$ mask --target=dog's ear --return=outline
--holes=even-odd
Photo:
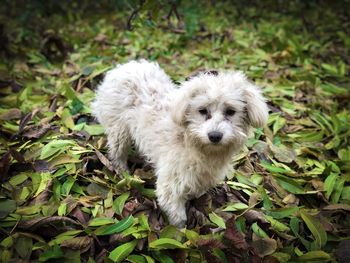
[[[259,127],[263,127],[267,122],[268,118],[268,108],[264,98],[261,93],[261,91],[258,87],[251,83],[248,83],[244,90],[244,94],[246,102],[247,102],[246,106],[250,125],[257,128]]]
[[[186,121],[186,112],[189,105],[188,104],[188,98],[186,93],[183,93],[179,92],[176,96],[171,107],[171,116],[173,121],[177,124],[181,126],[184,126]]]

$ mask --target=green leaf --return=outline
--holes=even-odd
[[[82,71],[82,75],[87,76],[89,75],[94,71],[95,67],[96,66],[87,66],[85,67],[84,67]]]
[[[79,123],[72,128],[74,129],[72,130],[79,131],[83,130],[87,132],[92,136],[100,135],[104,134],[105,131],[103,127],[99,124],[95,124],[89,125],[85,123]]]
[[[7,200],[0,200],[0,219],[3,218],[4,218],[16,209],[16,202],[13,200],[9,200],[5,199]]]
[[[321,248],[326,244],[327,240],[327,234],[324,228],[318,220],[313,216],[309,214],[304,210],[302,210],[301,209],[300,214],[302,218],[314,237],[316,241],[317,248]]]
[[[293,179],[287,178],[288,177],[277,176],[276,179],[280,186],[291,193],[296,194],[304,194],[306,193],[304,189]]]
[[[70,106],[70,112],[73,116],[74,115],[78,113],[83,109],[84,105],[83,101],[82,103],[78,98],[73,98],[72,102]]]
[[[60,152],[64,151],[67,146],[71,146],[75,145],[75,142],[72,140],[54,140],[50,142],[43,147],[40,155],[40,159],[47,159],[52,156]]]
[[[290,225],[291,229],[296,237],[299,233],[299,224],[301,221],[300,219],[296,217],[292,217],[290,221]]]
[[[141,215],[137,217],[137,218],[139,222],[140,227],[141,227],[149,231],[151,231],[150,227],[148,223],[148,218],[143,212]]]
[[[32,248],[33,244],[32,239],[27,237],[19,237],[16,241],[15,249],[22,259],[27,260],[29,260],[30,256],[32,252]]]
[[[258,186],[258,188],[257,188],[263,199],[263,206],[265,210],[269,210],[273,208],[273,204],[266,192],[266,191],[262,186]]]
[[[225,211],[234,211],[243,210],[249,208],[249,206],[243,203],[234,203],[236,204],[232,204],[228,205],[225,209],[222,210]]]
[[[61,117],[61,121],[64,125],[66,127],[70,129],[73,129],[74,125],[74,121],[70,112],[66,107],[62,112]]]
[[[112,225],[106,226],[102,226],[102,227],[95,230],[95,234],[99,236],[100,235],[110,235],[112,234],[121,232],[133,225],[134,219],[131,215],[127,217],[116,223]]]
[[[76,93],[75,92],[71,86],[72,85],[69,85],[68,83],[64,85],[64,90],[63,95],[68,99],[72,100],[77,99]]]
[[[280,252],[276,252],[271,255],[277,259],[279,263],[285,263],[290,262],[291,255],[287,253]]]
[[[342,199],[349,200],[350,202],[350,186],[346,186],[345,188],[344,186],[341,196]]]
[[[65,216],[67,212],[67,203],[61,203],[58,208],[57,212],[59,216]]]
[[[99,218],[94,218],[89,222],[89,226],[99,226],[112,224],[116,221],[112,218],[108,218],[98,217]]]
[[[325,195],[328,200],[333,191],[335,184],[336,181],[338,177],[338,174],[334,173],[331,173],[326,179],[324,183],[324,189],[326,192],[327,193]]]
[[[167,238],[161,238],[154,241],[149,244],[149,247],[153,249],[174,249],[181,248],[185,248],[187,247],[178,241],[173,239]]]
[[[67,196],[70,192],[76,180],[72,176],[68,176],[63,184],[61,189],[61,193],[63,196]]]
[[[121,215],[122,212],[126,201],[128,198],[130,194],[129,192],[126,192],[116,198],[113,203],[113,209],[115,210],[116,214]]]
[[[178,228],[172,225],[168,225],[166,226],[162,229],[160,234],[159,237],[162,238],[168,238],[173,239],[171,238],[176,238],[176,236],[177,236],[179,232]]]
[[[325,68],[325,70],[328,74],[337,76],[338,74],[338,70],[336,66],[330,64],[322,63],[321,65],[324,70]]]
[[[69,230],[71,231],[64,232],[58,235],[48,243],[50,247],[56,244],[61,244],[63,241],[68,240],[73,238],[82,232],[82,230]]]
[[[152,254],[155,259],[162,263],[174,263],[173,259],[169,256],[164,253],[161,252],[163,251],[155,250],[157,251],[153,251]]]
[[[198,233],[195,231],[187,229],[185,229],[185,232],[186,238],[194,244],[196,244],[196,243],[200,236],[199,233]]]
[[[138,240],[134,240],[132,241],[119,246],[110,252],[108,258],[114,262],[118,262],[117,263],[121,262],[133,251],[135,247],[138,242]]]
[[[225,221],[219,216],[213,212],[209,214],[209,218],[211,222],[212,222],[218,226],[224,229],[226,229]]]
[[[262,166],[268,171],[272,173],[279,174],[286,174],[290,173],[290,171],[286,169],[281,167],[277,167],[273,165],[266,162],[261,162],[261,166]]]
[[[255,222],[256,223],[253,223],[251,227],[254,233],[258,236],[262,238],[268,238],[268,236],[264,230]]]
[[[22,174],[19,174],[10,178],[9,182],[12,186],[16,186],[21,184],[28,178],[27,174],[24,173],[20,173]]]
[[[45,190],[46,190],[48,185],[51,180],[51,173],[41,173],[40,176],[40,183],[36,192],[34,196],[35,197],[36,197]]]
[[[147,255],[143,254],[142,255],[146,260],[147,263],[155,263],[155,260],[151,257]]]
[[[290,231],[290,228],[284,224],[282,223],[270,216],[265,215],[265,218],[270,222],[271,226],[271,227],[279,232],[283,232]]]
[[[142,256],[138,255],[130,255],[125,259],[128,261],[134,263],[147,263],[146,259]]]
[[[92,136],[100,135],[104,134],[105,130],[102,126],[103,125],[98,124],[95,124],[91,125],[85,125],[83,129],[84,130],[87,132]]]
[[[280,219],[282,218],[289,217],[295,213],[295,212],[299,211],[299,207],[283,207],[285,208],[281,208],[267,211],[265,212],[270,216],[271,216],[276,219]]]
[[[279,116],[278,116],[275,121],[273,125],[273,134],[275,134],[285,125],[286,121],[283,117]]]
[[[298,257],[298,261],[305,262],[317,262],[326,261],[331,259],[331,256],[327,253],[323,251],[312,251],[305,253],[305,254]]]
[[[6,248],[8,248],[12,246],[14,242],[14,238],[11,236],[9,236],[7,237],[0,242],[0,246]]]
[[[53,247],[46,250],[40,255],[39,260],[39,261],[43,262],[47,261],[51,259],[54,259],[63,258],[64,255],[61,249],[58,245],[53,246]]]
[[[332,203],[337,204],[339,200],[343,190],[345,182],[345,178],[338,178],[338,180],[337,180],[335,188],[332,194],[331,199]]]

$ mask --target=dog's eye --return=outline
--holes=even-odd
[[[226,109],[225,111],[225,115],[228,116],[233,116],[235,114],[235,110],[231,109]]]
[[[208,110],[206,109],[199,109],[199,113],[202,115],[208,115]]]

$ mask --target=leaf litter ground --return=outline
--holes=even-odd
[[[327,5],[318,1],[303,3],[299,1],[282,2],[272,1],[252,4],[242,3],[181,4],[176,10],[179,14],[166,17],[168,4],[157,7],[158,1],[150,1],[130,19],[131,11],[118,4],[102,3],[78,6],[30,3],[19,14],[17,5],[9,3],[5,12],[1,13],[0,33],[2,61],[0,65],[0,181],[0,261],[5,262],[51,261],[63,262],[349,262],[350,232],[350,115],[349,104],[350,22],[348,10],[341,2]],[[129,162],[132,173],[117,175],[106,156],[107,150],[103,129],[91,116],[90,102],[94,99],[94,90],[106,71],[115,65],[139,57],[157,60],[176,81],[181,81],[195,71],[202,69],[242,69],[262,87],[271,109],[268,126],[255,132],[242,152],[231,161],[235,171],[225,182],[198,199],[187,203],[188,220],[186,229],[178,229],[167,224],[167,220],[157,206],[154,192],[155,182],[152,169],[131,148]]]

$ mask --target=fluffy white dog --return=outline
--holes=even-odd
[[[187,200],[200,196],[219,182],[223,180],[229,168],[232,155],[241,149],[247,138],[250,126],[261,127],[266,123],[268,116],[268,109],[260,89],[247,80],[243,73],[234,71],[201,73],[182,83],[179,88],[170,79],[157,63],[140,60],[120,65],[108,72],[104,80],[98,88],[96,99],[93,103],[93,111],[99,122],[104,126],[108,137],[109,157],[117,169],[127,170],[128,149],[133,141],[138,149],[154,167],[157,178],[156,193],[160,207],[165,211],[171,224],[182,226],[186,223],[186,213],[185,204]]]

